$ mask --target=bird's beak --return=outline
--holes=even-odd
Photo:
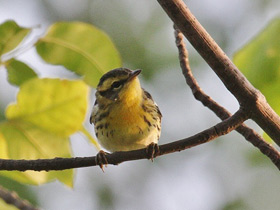
[[[127,81],[131,81],[132,80],[140,74],[142,70],[138,69],[139,70],[136,70],[130,73],[130,74]]]

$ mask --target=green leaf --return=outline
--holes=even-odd
[[[89,87],[82,81],[74,81],[55,79],[44,79],[34,78],[21,85],[17,98],[17,103],[8,106],[6,113],[7,121],[0,123],[0,158],[9,159],[32,159],[62,157],[71,157],[71,151],[68,137],[75,132],[83,129],[83,123],[86,114],[88,102],[88,95]],[[8,177],[22,183],[33,184],[42,184],[57,179],[67,185],[72,187],[73,183],[73,170],[66,170],[64,171],[38,172],[32,171],[22,172],[14,171],[16,172],[1,171],[0,175]]]
[[[55,79],[43,79],[35,78],[24,83],[20,88],[20,90],[17,96],[17,103],[9,105],[6,111],[6,118],[10,120],[18,120],[31,123],[37,127],[62,137],[66,137],[82,129],[82,124],[85,118],[87,109],[89,87],[82,81],[74,81]]]
[[[114,45],[108,36],[100,30],[89,24],[80,22],[58,22],[49,27],[47,34],[39,40],[36,46],[37,51],[39,54],[46,62],[57,65],[63,65],[63,66],[79,75],[85,76],[84,77],[85,82],[94,87],[96,87],[101,76],[106,72],[110,70],[121,66],[120,56]]]
[[[262,90],[268,84],[277,84],[280,80],[280,25],[280,18],[273,21],[256,37],[248,44],[242,49],[235,54],[234,58],[234,62],[249,80],[253,85]]]
[[[32,190],[31,192],[30,187],[24,184],[22,184],[14,180],[10,179],[6,177],[0,176],[0,185],[5,188],[11,191],[13,191],[17,193],[19,197],[30,202],[31,203],[36,206],[38,206],[38,204],[37,193]],[[0,209],[2,209],[1,207]]]
[[[11,84],[19,86],[25,82],[32,78],[37,77],[37,75],[34,71],[33,69],[32,69],[26,64],[22,62],[15,59],[12,59],[4,63],[7,69],[8,75],[8,80]]]
[[[260,33],[249,43],[242,49],[235,54],[233,61],[251,83],[264,94],[268,102],[277,113],[280,114],[280,94],[280,45],[280,17],[274,20]]]
[[[11,210],[18,210],[18,208],[17,208],[12,205],[10,205],[6,203],[5,202],[4,200],[0,199],[0,209]]]
[[[5,121],[0,124],[0,144],[2,149],[0,151],[0,158],[7,159],[36,159],[43,158],[66,157],[71,157],[71,153],[70,144],[68,138],[58,136],[41,129],[33,124],[25,122],[21,120],[14,120],[10,121]],[[42,184],[57,179],[69,186],[72,186],[73,174],[73,170],[68,170],[60,172],[58,171],[46,172],[42,172],[28,171],[24,172],[14,171],[13,172],[7,171],[0,171],[0,175],[5,176],[9,178],[25,184]]]
[[[0,25],[0,56],[5,53],[9,52],[18,46],[27,35],[29,34],[30,30],[29,28],[24,28],[19,26],[15,21],[10,20],[5,22]]]

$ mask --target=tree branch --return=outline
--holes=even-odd
[[[21,210],[39,210],[39,209],[31,205],[28,201],[24,200],[21,199],[17,194],[17,193],[9,191],[0,186],[0,198],[1,198],[8,204],[12,205]]]
[[[176,24],[214,70],[224,83],[226,87],[230,90],[240,103],[240,108],[236,113],[231,116],[226,110],[217,104],[208,95],[200,100],[219,116],[223,121],[210,128],[203,131],[193,136],[163,145],[159,146],[159,156],[183,150],[208,142],[228,133],[235,129],[239,130],[245,137],[248,140],[260,148],[263,152],[268,151],[267,148],[271,149],[269,145],[258,140],[260,137],[253,131],[243,126],[242,123],[250,117],[256,121],[270,136],[280,144],[280,123],[279,116],[274,113],[264,99],[263,95],[250,84],[202,27],[186,7],[181,0],[158,0],[159,2]],[[96,156],[91,157],[59,158],[50,159],[28,160],[12,160],[0,159],[0,170],[15,170],[22,171],[31,170],[38,171],[61,170],[84,167],[97,166]],[[124,152],[115,152],[111,154],[107,154],[106,157],[108,164],[118,165],[122,162],[150,158],[145,148],[137,150]],[[276,150],[270,157],[276,164],[279,169],[279,155]],[[195,97],[200,98],[202,93],[197,87],[193,89]],[[266,122],[272,123],[272,126],[266,128],[261,126]]]
[[[159,153],[156,155],[159,156],[187,149],[210,141],[215,139],[220,136],[229,133],[243,123],[247,118],[247,117],[243,110],[239,109],[234,115],[210,128],[203,131],[193,136],[180,140],[163,145],[159,146]],[[96,160],[96,156],[91,157],[62,158],[47,159],[29,160],[14,160],[0,159],[0,170],[6,170],[11,171],[15,170],[22,171],[31,170],[38,171],[61,170],[84,167],[95,166],[97,165]],[[129,161],[149,158],[146,149],[141,149],[137,150],[124,152],[116,152],[106,155],[107,160],[108,164],[116,165],[126,161]]]
[[[176,25],[214,71],[222,81],[226,87],[236,98],[240,104],[251,116],[250,117],[274,140],[280,147],[280,118],[269,105],[266,101],[265,97],[257,90],[250,83],[232,62],[196,19],[187,7],[182,0],[157,0],[162,7]]]
[[[206,94],[204,92],[200,87],[198,83],[194,77],[191,70],[188,57],[188,52],[185,44],[183,39],[183,35],[178,28],[174,24],[176,42],[179,52],[179,58],[182,71],[188,85],[190,87],[195,98],[215,113],[221,120],[225,120],[231,116],[231,113],[221,106],[210,97]],[[255,131],[244,124],[243,124],[236,128],[236,131],[245,137],[245,139],[251,143],[258,148],[265,155],[270,158],[272,162],[276,165],[276,166],[280,171],[280,153],[273,146],[269,144],[257,133]]]

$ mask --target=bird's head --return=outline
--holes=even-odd
[[[137,70],[133,71],[129,69],[125,68],[119,68],[111,70],[102,76],[97,87],[96,96],[98,102],[104,104],[110,104],[118,102],[131,103],[136,100],[142,98],[142,91],[141,86],[139,80],[137,76],[141,73],[141,70]]]

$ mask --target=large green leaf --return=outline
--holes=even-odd
[[[46,62],[57,65],[62,65],[68,69],[80,75],[84,75],[84,79],[90,86],[96,87],[101,76],[106,72],[110,70],[121,66],[120,56],[114,45],[108,36],[100,30],[89,24],[80,22],[58,22],[49,27],[47,34],[38,41],[36,45],[37,52]]]
[[[74,81],[55,79],[40,79],[36,78],[23,83],[17,96],[17,103],[9,105],[6,111],[6,117],[10,120],[18,120],[31,123],[40,128],[62,137],[66,137],[82,129],[82,124],[85,118],[88,102],[88,95],[89,87],[82,81]]]
[[[15,59],[12,59],[4,63],[7,69],[8,73],[8,81],[12,84],[19,86],[25,82],[32,78],[37,77],[37,75],[34,71],[33,69],[32,69],[26,64],[22,62]]]
[[[280,17],[274,20],[259,34],[249,43],[243,48],[235,54],[234,58],[234,62],[237,66],[244,74],[250,82],[264,94],[268,102],[277,113],[280,114],[280,48]]]
[[[42,79],[36,78],[28,81],[21,85],[17,98],[17,103],[8,106],[6,113],[7,121],[0,123],[0,158],[9,159],[32,159],[62,157],[71,157],[71,152],[68,137],[73,133],[83,128],[82,126],[86,113],[88,101],[88,86],[82,81],[74,81],[55,79]],[[67,185],[72,186],[73,178],[73,170],[64,170],[66,171],[36,172],[32,171],[22,172],[17,171],[13,172],[1,171],[0,174],[23,183],[34,184],[42,184],[57,179]]]
[[[249,80],[252,84],[261,90],[266,88],[267,84],[277,84],[280,80],[280,18],[273,20],[257,37],[255,37],[252,41],[234,55],[234,62]]]
[[[15,21],[10,20],[5,22],[0,25],[0,56],[12,50],[17,47],[28,34],[30,31],[30,29],[28,28],[24,28],[19,26]]]
[[[49,132],[45,131],[30,123],[25,122],[20,120],[12,120],[0,123],[0,143],[1,147],[0,154],[0,158],[7,159],[32,159],[62,157],[71,157],[71,153],[70,144],[68,138],[60,137]],[[69,186],[72,186],[73,174],[73,170],[67,170],[61,172],[57,171],[47,172],[39,172],[29,171],[23,172],[15,171],[11,172],[5,171],[1,171],[0,175],[10,178],[22,183],[29,184],[40,184],[48,182],[57,179]]]

